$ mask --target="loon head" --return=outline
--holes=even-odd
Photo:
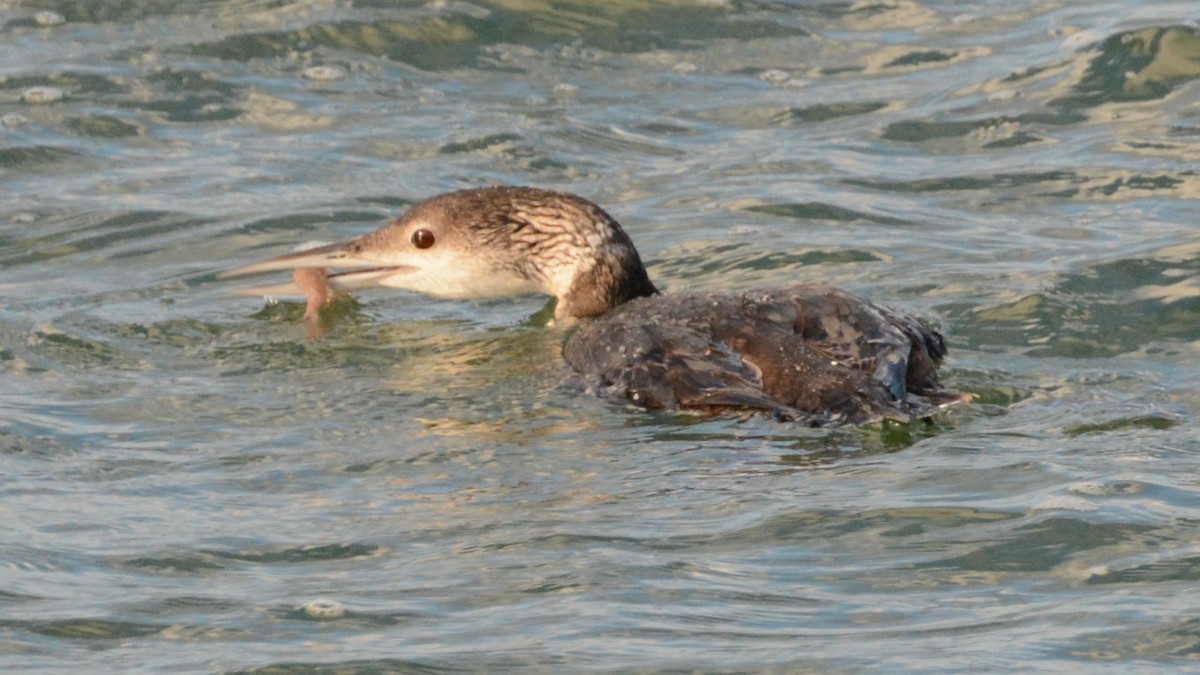
[[[445,193],[418,203],[397,219],[375,231],[351,241],[314,248],[233,269],[219,275],[223,278],[271,271],[311,268],[344,270],[327,276],[332,288],[345,291],[373,287],[400,288],[446,298],[478,298],[535,293],[556,297],[555,319],[598,316],[631,299],[657,293],[632,242],[615,219],[597,205],[573,194],[527,187],[490,187]]]

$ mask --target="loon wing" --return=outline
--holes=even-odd
[[[946,350],[940,334],[916,320],[899,315],[844,291],[822,286],[800,286],[739,295],[693,294],[649,297],[631,301],[602,317],[580,326],[564,346],[564,357],[575,370],[646,408],[741,409],[765,410],[777,416],[812,424],[858,423],[886,418],[902,420],[930,412],[921,394],[939,392],[935,371]]]

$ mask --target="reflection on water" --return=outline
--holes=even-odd
[[[1116,34],[1105,39],[1099,46],[1099,53],[1092,58],[1081,80],[1075,87],[1075,96],[1061,102],[1072,105],[1095,106],[1102,103],[1118,101],[1137,101],[1163,98],[1171,93],[1177,86],[1200,77],[1200,31],[1190,26],[1172,26],[1163,28],[1148,28]]]
[[[278,672],[605,669],[888,671],[1176,668],[1200,651],[1190,591],[1196,580],[1199,265],[1195,217],[1200,39],[1191,2],[997,5],[959,2],[739,3],[684,0],[310,3],[281,0],[128,3],[42,0],[0,4],[0,379],[0,563],[0,665],[5,669]],[[834,430],[797,429],[762,418],[645,412],[589,396],[564,365],[541,297],[466,304],[397,293],[366,293],[330,308],[318,335],[305,332],[302,304],[233,297],[215,272],[313,240],[340,240],[374,229],[416,200],[441,191],[491,183],[527,183],[579,192],[602,204],[627,227],[660,286],[679,291],[828,281],[937,321],[952,338],[946,380],[977,400],[925,424]]]

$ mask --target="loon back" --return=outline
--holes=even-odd
[[[940,390],[936,370],[946,351],[942,335],[921,321],[889,311],[843,290],[825,286],[805,285],[739,294],[677,294],[636,299],[579,328],[565,344],[564,357],[574,370],[592,379],[592,383],[650,409],[677,408],[709,410],[736,409],[764,410],[782,418],[817,425],[870,422],[885,418],[904,421],[927,414],[959,396]]]

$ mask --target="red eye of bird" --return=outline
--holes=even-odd
[[[415,246],[419,249],[426,249],[434,245],[436,237],[429,229],[418,229],[412,233],[411,240],[414,246]]]

